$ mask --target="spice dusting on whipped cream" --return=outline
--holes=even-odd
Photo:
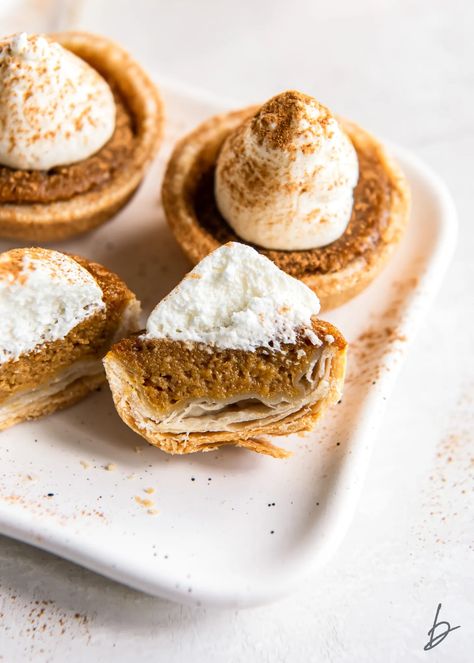
[[[264,248],[284,250],[302,250],[324,246],[334,241],[344,233],[351,216],[353,204],[353,191],[358,181],[359,171],[357,153],[349,138],[329,110],[310,96],[294,91],[288,91],[276,96],[263,105],[254,116],[244,122],[228,136],[218,157],[215,181],[215,195],[219,210],[228,223],[241,238]]]
[[[223,348],[251,351],[262,347],[277,351],[283,344],[296,342],[299,335],[303,335],[315,345],[321,344],[312,327],[312,317],[317,315],[320,309],[318,297],[306,285],[282,272],[269,260],[250,247],[237,243],[230,243],[221,247],[202,260],[188,275],[152,312],[147,323],[146,338],[167,338],[175,340],[196,342]]]
[[[34,350],[39,345],[64,338],[78,324],[105,309],[102,290],[89,272],[78,264],[74,259],[55,251],[39,249],[19,249],[6,252],[0,255],[0,364],[17,359],[23,354]]]
[[[102,148],[112,135],[115,128],[115,103],[111,89],[99,73],[80,58],[44,36],[22,33],[0,40],[0,164],[16,169],[47,170],[56,166],[71,164],[86,159]]]

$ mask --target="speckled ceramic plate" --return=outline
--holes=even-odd
[[[149,446],[129,430],[116,415],[107,387],[71,409],[37,422],[20,425],[0,434],[0,531],[65,557],[133,587],[182,602],[227,605],[246,605],[269,601],[285,593],[329,560],[350,522],[369,460],[374,434],[406,347],[429,301],[438,288],[454,246],[456,223],[452,202],[442,183],[414,156],[399,148],[392,149],[409,177],[413,195],[413,209],[407,233],[393,261],[375,283],[353,301],[326,316],[343,330],[351,344],[347,383],[343,399],[310,435],[278,440],[295,453],[288,460],[278,460],[227,447],[218,452],[173,458]],[[192,92],[167,85],[163,90],[167,112],[167,140],[154,167],[136,198],[115,220],[83,238],[54,246],[100,261],[120,274],[142,300],[146,314],[181,278],[189,268],[164,221],[159,201],[159,187],[164,165],[175,139],[207,116],[223,110],[218,104]],[[13,243],[1,242],[2,251],[12,247]]]

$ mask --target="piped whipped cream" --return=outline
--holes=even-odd
[[[77,325],[97,313],[105,309],[102,290],[90,273],[71,258],[59,252],[41,249],[17,249],[0,254],[0,364],[17,359],[22,355],[32,351],[44,343],[64,338]]]
[[[303,250],[327,245],[342,235],[350,219],[353,205],[353,190],[357,183],[359,172],[357,154],[350,140],[329,110],[311,97],[294,91],[288,91],[273,98],[263,105],[255,115],[243,123],[227,137],[218,157],[215,180],[215,196],[219,210],[228,223],[242,239],[270,249]]]
[[[149,317],[146,328],[146,338],[168,338],[179,341],[199,342],[217,347],[253,351],[260,346],[276,351],[285,343],[296,343],[299,334],[306,335],[315,346],[321,343],[312,330],[311,318],[320,311],[319,301],[315,293],[300,281],[284,273],[271,261],[250,247],[239,243],[229,243],[215,250],[199,263],[167,297],[158,304]]]
[[[21,33],[7,38],[0,43],[0,163],[15,169],[47,170],[55,166],[71,164],[88,158],[100,149],[111,137],[115,128],[115,104],[112,92],[104,79],[87,63],[57,43],[50,41],[43,36]]]

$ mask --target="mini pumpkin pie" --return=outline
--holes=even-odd
[[[157,90],[138,64],[119,46],[105,38],[85,33],[66,32],[48,36],[20,34],[5,38],[0,43],[0,236],[38,241],[63,239],[91,229],[110,218],[127,203],[140,184],[161,140],[163,119],[162,105]]]
[[[260,105],[212,117],[178,143],[169,162],[163,184],[162,197],[166,217],[178,241],[191,261],[195,263],[217,247],[229,241],[245,241],[289,274],[300,279],[317,293],[324,309],[340,305],[365,288],[384,266],[401,237],[408,218],[409,198],[407,183],[400,169],[374,137],[351,121],[336,117],[312,97],[289,90]]]
[[[0,431],[22,421],[39,417],[71,405],[106,381],[101,359],[115,341],[137,330],[140,306],[134,295],[117,276],[100,265],[75,256],[38,248],[11,250],[0,255]]]
[[[223,445],[235,445],[277,457],[284,457],[288,453],[265,440],[264,435],[284,435],[311,429],[326,407],[340,399],[344,379],[346,343],[339,331],[330,324],[318,319],[319,303],[316,295],[307,286],[286,274],[252,248],[238,243],[230,243],[217,249],[199,263],[169,295],[151,313],[144,333],[125,339],[114,345],[103,360],[117,411],[126,424],[152,444],[173,455],[212,450]]]

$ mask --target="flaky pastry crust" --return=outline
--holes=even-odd
[[[0,431],[22,422],[32,420],[46,416],[60,410],[65,409],[77,403],[93,391],[97,389],[106,381],[105,375],[102,371],[95,375],[90,375],[79,378],[69,385],[63,390],[57,393],[38,398],[34,404],[26,402],[23,407],[17,408],[12,416],[3,420],[0,426]]]

